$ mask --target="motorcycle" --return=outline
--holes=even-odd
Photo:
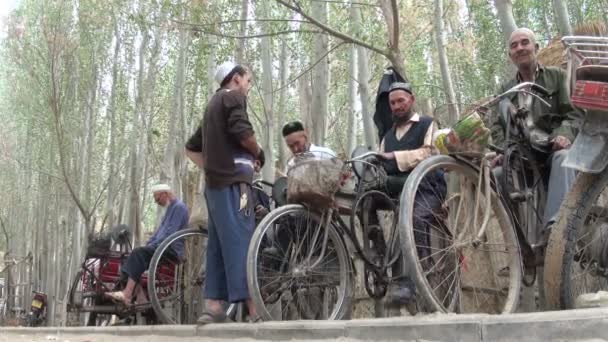
[[[46,319],[47,307],[47,295],[42,292],[33,291],[34,295],[30,307],[30,311],[26,317],[26,325],[30,327],[36,327],[41,326],[45,323]]]
[[[585,294],[608,290],[608,37],[568,36],[562,39],[568,58],[568,69],[571,104],[583,118],[581,127],[562,165],[577,170],[578,174],[577,179],[562,205],[558,221],[551,231],[546,251],[544,281],[545,293],[549,309],[568,309],[581,306],[580,301]]]

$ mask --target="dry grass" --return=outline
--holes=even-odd
[[[561,42],[561,36],[552,40],[545,48],[541,49],[538,55],[538,59],[541,64],[545,66],[557,66],[565,68],[566,64],[566,60],[565,51],[563,46]]]
[[[547,66],[557,66],[565,68],[566,64],[566,58],[563,45],[561,43],[561,37],[557,37],[551,41],[548,45],[539,52],[538,59],[541,64]],[[606,26],[603,22],[596,21],[579,25],[574,28],[574,35],[601,36],[608,36],[608,30]]]

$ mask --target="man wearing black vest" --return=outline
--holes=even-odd
[[[389,104],[392,114],[393,126],[383,137],[380,149],[384,160],[383,164],[388,176],[386,187],[391,197],[398,197],[411,170],[421,162],[432,155],[432,138],[436,127],[433,118],[413,112],[412,108],[415,100],[410,84],[403,82],[393,82],[389,89]],[[445,181],[441,174],[432,174],[423,180],[416,195],[414,225],[417,231],[425,232],[434,220],[434,212],[441,208],[441,197],[436,193],[445,194],[446,188]],[[413,282],[406,276],[402,276],[392,289],[388,296],[393,303],[403,305],[410,301],[414,296]],[[403,265],[393,266],[393,273],[398,272],[407,275],[407,271]],[[423,240],[425,234],[419,234],[415,240]],[[424,245],[424,241],[417,241],[417,245]]]

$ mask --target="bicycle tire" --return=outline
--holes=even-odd
[[[172,234],[163,241],[156,250],[150,263],[149,272],[149,280],[147,285],[148,295],[155,313],[160,322],[166,324],[180,324],[184,323],[184,319],[179,321],[168,315],[163,308],[161,301],[156,291],[156,284],[158,279],[157,270],[164,254],[173,242],[188,236],[199,236],[206,239],[208,235],[206,228],[191,228],[180,230]],[[229,304],[227,308],[227,315],[232,315],[236,308],[236,304]],[[201,275],[201,292],[204,287],[204,275]],[[181,284],[179,285],[183,287],[185,285]]]
[[[469,204],[473,205],[475,200],[467,202],[468,196],[476,196],[473,187],[462,193],[450,190],[456,186],[459,179],[465,185],[476,186],[480,171],[471,165],[450,156],[438,155],[429,158],[420,163],[409,176],[404,186],[400,199],[400,211],[398,227],[404,251],[405,262],[412,267],[417,289],[417,297],[422,306],[433,311],[462,313],[467,312],[510,313],[516,310],[519,299],[522,277],[522,260],[515,229],[504,205],[497,195],[494,186],[491,192],[491,209],[494,213],[494,220],[489,223],[482,241],[474,241],[477,231],[471,232],[471,241],[466,240],[467,227],[471,225],[469,217],[464,223],[459,221],[461,210],[471,213],[471,208],[466,208]],[[436,194],[441,203],[440,210],[427,208],[433,217],[417,223],[419,229],[424,222],[422,230],[414,228],[415,200],[422,180],[426,176],[439,170],[445,171],[446,187],[446,194]],[[446,268],[440,263],[449,264],[454,261],[453,270],[448,273],[436,274]],[[457,201],[453,206],[457,209],[455,214],[448,204],[452,200]],[[477,307],[471,308],[480,298],[485,300]],[[504,253],[481,258],[480,254]],[[448,280],[452,280],[446,290],[443,284]],[[429,203],[429,196],[419,202]],[[508,276],[499,275],[505,268]],[[429,222],[435,222],[437,226],[428,227]],[[493,241],[504,241],[501,245]],[[465,177],[464,180],[455,176]],[[499,246],[492,250],[493,245]]]
[[[266,298],[262,294],[260,287],[259,271],[264,239],[269,230],[274,228],[274,224],[278,219],[292,215],[303,215],[310,216],[314,222],[319,222],[320,219],[318,215],[311,212],[302,205],[293,204],[291,205],[286,205],[272,211],[262,220],[254,233],[248,250],[247,263],[247,276],[249,292],[259,316],[265,321],[277,319],[276,315],[272,315],[270,304],[267,307]],[[339,265],[340,289],[336,291],[336,303],[331,313],[327,313],[327,317],[319,318],[323,319],[336,320],[345,318],[350,314],[352,295],[352,271],[349,256],[345,245],[341,236],[333,224],[329,224],[328,239],[334,245],[336,257]],[[297,289],[295,296],[292,292],[295,290],[291,289],[287,293],[297,297]],[[280,294],[277,300],[282,300],[284,294]],[[289,265],[292,272],[296,269],[293,265]],[[284,319],[282,311],[280,320]],[[279,291],[275,289],[272,293],[276,293]],[[300,317],[298,319],[304,319]]]
[[[602,281],[592,288],[585,288],[582,293],[576,293],[576,284],[574,279],[582,279],[580,275],[575,277],[573,268],[578,264],[580,269],[581,262],[588,251],[587,249],[594,241],[585,242],[581,251],[579,241],[580,235],[583,230],[586,220],[590,215],[596,202],[608,186],[608,169],[598,174],[580,173],[561,206],[557,223],[553,227],[550,234],[545,256],[544,275],[544,288],[548,309],[574,309],[577,295],[592,292],[608,289],[608,280],[604,277]],[[598,232],[605,239],[606,230]],[[590,284],[585,277],[585,287]],[[595,230],[593,238],[598,236]]]

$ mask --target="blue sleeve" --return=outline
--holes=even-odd
[[[178,203],[172,209],[165,214],[168,216],[163,226],[159,228],[152,238],[149,240],[148,245],[153,246],[159,245],[163,241],[172,234],[179,230],[187,225],[189,217],[187,207],[182,203]]]
[[[186,207],[183,203],[179,203],[172,209],[171,215],[167,221],[167,226],[162,237],[161,238],[161,242],[169,236],[185,226],[188,221],[188,211]]]

